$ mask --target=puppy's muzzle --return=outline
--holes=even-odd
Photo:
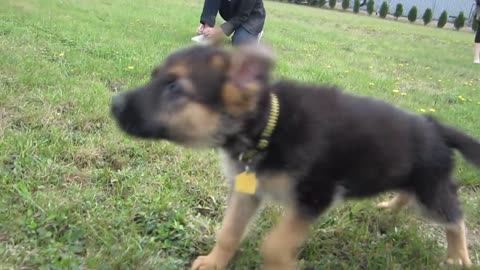
[[[126,98],[123,94],[120,94],[113,96],[110,106],[111,112],[116,119],[120,118],[124,111],[125,111],[127,102],[126,103]]]

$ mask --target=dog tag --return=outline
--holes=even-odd
[[[253,194],[255,193],[256,189],[256,174],[252,172],[248,172],[246,171],[241,173],[235,177],[235,185],[234,187],[235,191],[244,193]]]

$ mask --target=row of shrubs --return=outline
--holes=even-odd
[[[465,25],[466,18],[463,12],[460,12],[454,21],[454,26],[456,30],[462,29]],[[443,28],[447,24],[448,20],[448,14],[445,9],[441,14],[437,23],[437,28]],[[379,17],[384,18],[388,15],[390,6],[384,0],[378,12]],[[432,20],[433,14],[432,9],[428,8],[424,12],[422,17],[424,25],[428,25]],[[417,20],[417,15],[418,11],[416,6],[413,6],[408,13],[407,17],[410,22],[413,23]],[[323,7],[327,4],[327,0],[307,0],[308,5],[313,6],[319,7]],[[375,3],[374,0],[368,0],[366,4],[366,10],[368,15],[372,15],[374,11],[374,7]],[[400,3],[396,5],[395,13],[394,11],[393,16],[397,19],[403,15],[403,5]],[[360,0],[354,0],[353,7],[353,13],[359,13],[360,7]],[[343,10],[347,10],[350,6],[350,0],[342,0],[341,6]],[[328,6],[332,9],[336,7],[337,1],[335,0],[328,0]],[[472,25],[473,30],[477,30],[478,25],[474,19],[474,23]],[[298,3],[297,0],[288,0],[286,1]]]

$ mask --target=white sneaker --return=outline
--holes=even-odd
[[[264,31],[262,30],[258,35],[258,41],[259,43],[263,35]]]
[[[205,42],[207,38],[206,39],[205,35],[201,34],[196,36],[195,36],[191,38],[191,40],[197,43],[201,43]]]

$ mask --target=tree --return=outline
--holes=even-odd
[[[412,23],[414,23],[416,21],[417,17],[417,10],[416,6],[413,6],[410,10],[408,14],[408,20]]]
[[[342,9],[344,10],[348,9],[350,4],[350,0],[342,0]]]
[[[336,0],[329,0],[329,5],[331,9],[335,8],[336,2]]]
[[[395,14],[394,12],[394,17],[397,19],[401,16],[403,15],[403,5],[400,3],[398,3],[396,7]]]
[[[389,7],[386,1],[384,1],[381,6],[380,8],[379,15],[382,18],[386,18],[387,15],[389,10]]]
[[[359,13],[360,5],[360,0],[354,0],[353,12],[355,13]]]
[[[425,25],[426,25],[431,22],[432,18],[432,10],[429,8],[427,8],[424,13],[422,17],[424,24]]]
[[[448,14],[446,10],[444,10],[441,14],[437,23],[437,27],[439,28],[443,28],[446,24],[448,19]]]
[[[326,3],[326,0],[318,0],[318,5],[319,7],[323,7]]]
[[[463,27],[464,27],[466,18],[465,17],[463,12],[460,12],[456,19],[455,18],[454,25],[455,29],[458,30]]]
[[[367,5],[367,11],[370,16],[373,13],[374,9],[374,0],[368,0]]]

